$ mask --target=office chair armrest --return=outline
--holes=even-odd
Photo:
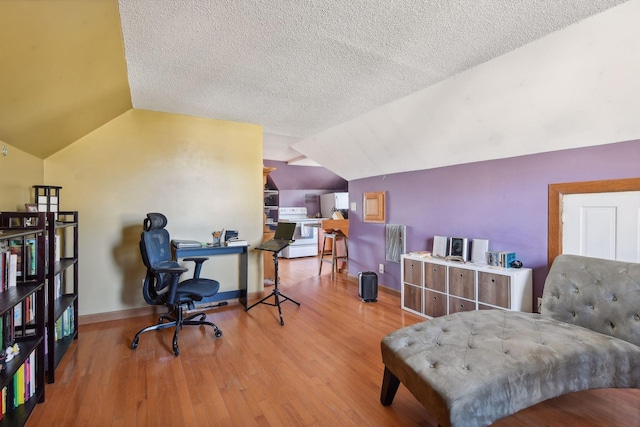
[[[161,267],[159,268],[155,267],[151,269],[151,270],[156,273],[167,273],[173,275],[180,275],[183,273],[188,271],[188,268],[182,267]]]
[[[184,258],[184,261],[191,261],[195,262],[196,266],[195,266],[193,278],[199,278],[203,262],[209,259],[208,257],[192,257],[188,258]]]
[[[188,268],[179,266],[176,262],[169,261],[156,264],[155,266],[150,269],[157,278],[158,282],[164,282],[166,285],[159,285],[159,289],[164,289],[168,284],[162,280],[161,276],[164,274],[170,275],[168,286],[169,287],[165,302],[168,306],[173,307],[177,305],[176,298],[176,294],[180,277],[184,272],[188,271]]]
[[[180,266],[177,262],[173,261],[163,261],[157,263],[150,268],[156,273],[181,274],[189,270],[188,268]]]

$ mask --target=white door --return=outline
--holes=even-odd
[[[571,194],[564,195],[562,208],[563,216],[562,247],[564,253],[633,262],[640,262],[640,191],[624,192]]]

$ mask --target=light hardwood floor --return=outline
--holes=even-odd
[[[180,334],[180,357],[173,357],[171,350],[171,330],[142,334],[137,351],[130,350],[131,337],[141,328],[155,322],[156,316],[150,316],[81,326],[79,339],[65,356],[56,373],[56,384],[46,386],[46,402],[38,405],[28,421],[27,427],[54,426],[319,426],[357,425],[362,426],[435,425],[434,420],[401,384],[392,406],[384,407],[378,402],[383,369],[379,345],[381,338],[395,329],[425,320],[400,309],[398,298],[380,292],[377,303],[363,303],[357,296],[357,286],[340,275],[336,281],[330,281],[328,268],[317,277],[317,258],[305,258],[280,261],[281,292],[301,303],[300,308],[288,301],[283,303],[284,327],[279,324],[277,308],[262,304],[246,312],[239,304],[209,311],[207,316],[223,330],[223,338],[215,339],[210,328],[185,327]],[[640,426],[640,390],[597,390],[568,395],[539,404],[500,421],[498,426]]]

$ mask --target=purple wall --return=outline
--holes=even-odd
[[[279,206],[284,207],[307,207],[307,216],[314,216],[320,212],[320,205],[319,194],[330,192],[326,190],[279,190]]]
[[[285,162],[264,160],[263,165],[266,167],[276,167],[278,170],[271,172],[268,178],[270,183],[273,183],[278,190],[306,190],[310,189],[321,190],[328,190],[325,192],[340,191],[347,191],[348,183],[344,179],[323,167],[307,166],[299,166],[289,165]]]
[[[365,192],[386,191],[387,224],[402,224],[407,226],[407,251],[432,250],[433,235],[490,239],[490,250],[513,250],[525,266],[533,269],[534,298],[541,295],[547,272],[547,246],[548,184],[636,177],[640,176],[640,140],[628,142],[497,160],[426,170],[373,177],[349,182],[350,202],[357,202],[357,212],[350,212],[349,274],[356,275],[360,271],[378,271],[378,264],[385,263],[385,274],[378,274],[380,284],[400,291],[400,264],[385,261],[385,239],[384,224],[362,223],[362,197]]]
[[[278,168],[269,174],[266,188],[279,189],[278,205],[282,207],[307,207],[308,216],[314,216],[320,212],[320,204],[319,195],[332,192],[347,191],[348,182],[324,167],[308,166],[292,166],[284,162],[268,160],[264,160],[262,164],[266,167],[273,167]]]

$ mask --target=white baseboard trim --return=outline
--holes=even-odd
[[[80,315],[78,319],[79,325],[85,325],[95,323],[119,320],[143,316],[156,315],[156,316],[165,314],[167,310],[164,306],[145,306],[136,308],[114,311],[94,314]],[[263,296],[261,292],[256,292],[248,295],[249,300]],[[240,304],[238,299],[233,299],[231,300],[226,300],[229,306]],[[206,310],[215,308],[205,304],[199,309],[206,311]],[[213,304],[220,302],[221,301],[217,301]]]
[[[95,323],[119,320],[143,316],[155,315],[158,316],[166,313],[166,308],[163,306],[145,306],[136,308],[108,312],[84,315],[80,315],[78,320],[80,325],[86,325]],[[379,291],[392,296],[400,298],[401,294],[400,291],[378,284]],[[357,286],[358,280],[357,276],[347,274],[347,281],[351,282]],[[254,292],[247,297],[250,299],[262,298],[263,292]],[[229,306],[239,304],[239,299],[227,300]],[[207,310],[206,306],[201,309]]]

